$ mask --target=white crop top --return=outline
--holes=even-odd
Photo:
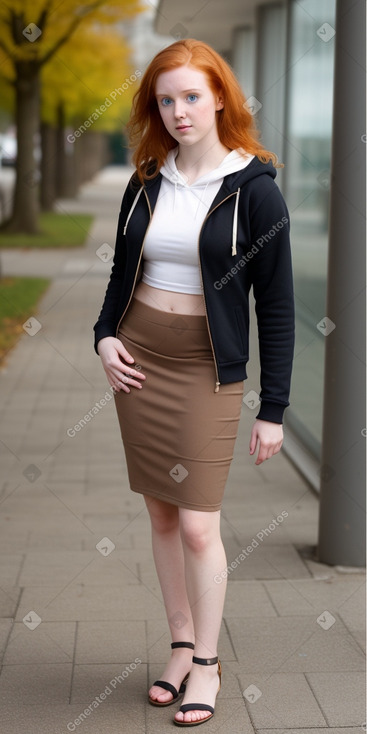
[[[176,292],[202,295],[201,279],[199,265],[198,240],[203,221],[223,181],[225,174],[244,168],[254,156],[248,156],[247,160],[235,150],[228,154],[216,169],[196,180],[191,186],[187,185],[185,178],[177,169],[175,162],[178,149],[169,151],[165,164],[161,167],[162,179],[158,199],[146,234],[143,253],[143,268],[142,281],[153,287]]]
[[[183,293],[198,294],[202,293],[201,281],[199,269],[198,240],[201,227],[210,205],[221,184],[222,180],[216,181],[209,185],[203,186],[201,192],[198,188],[182,187],[178,182],[174,185],[163,177],[159,194],[151,221],[145,239],[143,255],[143,269],[142,280],[149,285],[161,289]]]

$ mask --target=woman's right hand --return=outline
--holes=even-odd
[[[141,389],[143,385],[138,380],[146,380],[145,375],[131,366],[134,362],[134,358],[129,353],[118,338],[110,337],[106,337],[99,340],[97,346],[97,350],[100,357],[110,385],[118,392],[122,390],[128,393],[130,392],[129,386]]]

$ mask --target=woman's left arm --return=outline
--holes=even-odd
[[[253,213],[251,223],[251,239],[258,247],[258,251],[251,263],[251,277],[255,302],[259,340],[261,403],[251,435],[250,454],[254,454],[258,445],[259,449],[256,465],[280,451],[283,439],[283,430],[282,426],[284,409],[289,405],[289,397],[294,345],[294,304],[293,281],[289,232],[289,214],[281,192],[273,181],[263,187],[268,189],[260,204]]]

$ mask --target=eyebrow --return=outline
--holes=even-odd
[[[192,88],[190,89],[182,90],[182,93],[193,92],[199,92],[203,90],[199,89]],[[170,96],[168,93],[164,94],[163,94],[159,93],[161,94],[156,94],[157,97],[164,96]]]

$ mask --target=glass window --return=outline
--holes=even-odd
[[[314,455],[319,459],[321,445],[324,369],[324,335],[322,331],[323,319],[326,315],[326,294],[329,192],[332,120],[335,8],[335,0],[300,0],[291,3],[287,89],[286,137],[284,151],[284,191],[291,218],[291,234],[296,300],[296,346],[292,382],[291,405],[286,414],[286,420]]]

